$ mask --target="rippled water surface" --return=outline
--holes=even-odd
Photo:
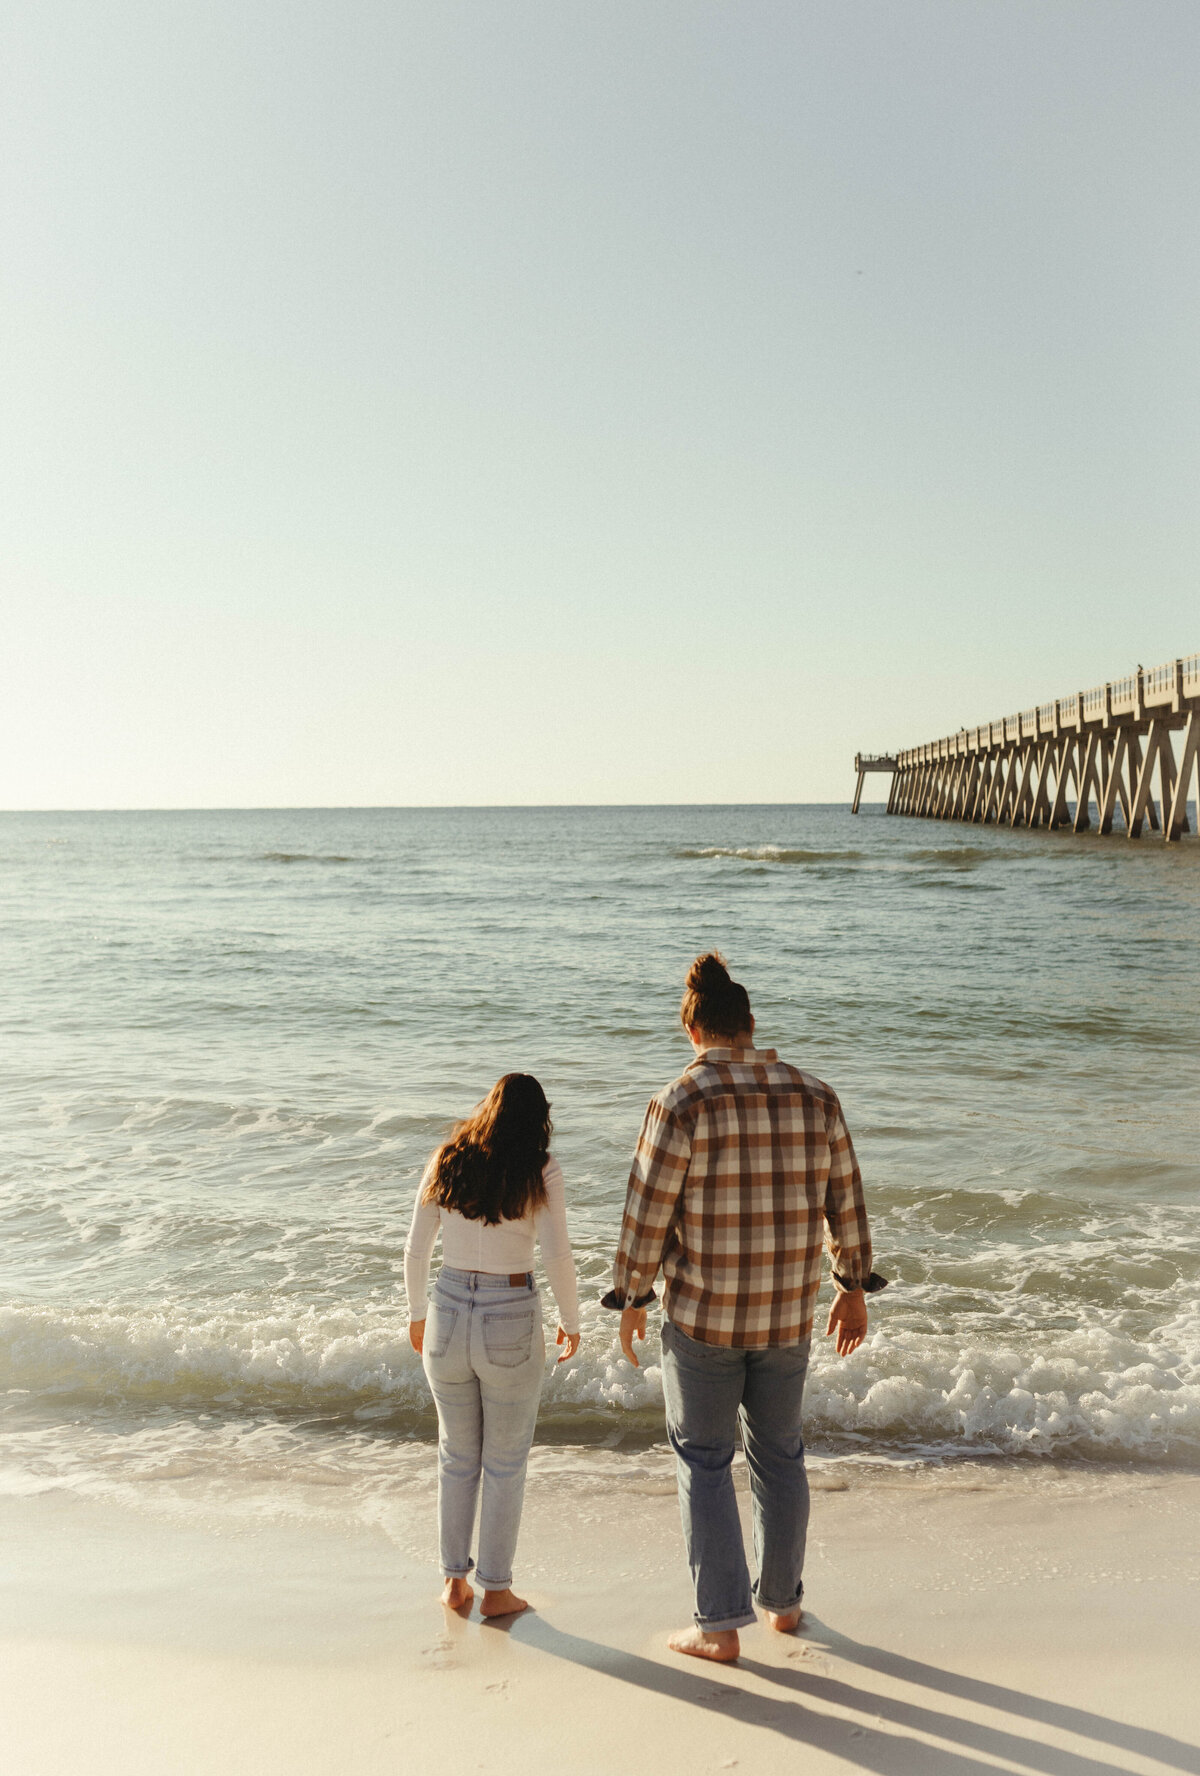
[[[809,1436],[818,1453],[908,1456],[963,1454],[1200,1463],[1200,1214],[1196,1194],[1200,1091],[1200,845],[1003,832],[818,807],[186,813],[0,816],[5,1102],[0,1188],[5,1260],[0,1312],[0,1475],[9,1487],[126,1485],[198,1474],[233,1487],[243,1475],[363,1488],[395,1485],[426,1452],[433,1419],[406,1337],[399,1267],[416,1176],[431,1147],[502,1070],[536,1071],[551,1095],[586,1300],[582,1356],[548,1382],[539,1436],[545,1443],[637,1447],[659,1421],[656,1348],[639,1376],[618,1359],[611,1320],[598,1309],[644,1099],[690,1058],[675,1016],[683,973],[697,949],[719,945],[751,992],[761,1040],[836,1085],[863,1164],[880,1268],[893,1279],[864,1350],[843,1363],[818,1350],[809,1395]]]

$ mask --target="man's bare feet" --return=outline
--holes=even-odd
[[[527,1601],[519,1597],[509,1587],[502,1590],[485,1590],[480,1613],[486,1618],[517,1614],[524,1611],[529,1607]]]
[[[798,1626],[802,1617],[802,1608],[798,1605],[794,1610],[781,1614],[768,1611],[764,1611],[765,1619],[768,1626],[777,1632],[785,1634],[793,1632]]]
[[[740,1643],[737,1631],[706,1631],[697,1626],[671,1636],[668,1645],[673,1651],[716,1662],[731,1662],[736,1660],[740,1653]]]
[[[441,1600],[445,1606],[455,1610],[469,1609],[474,1599],[474,1590],[464,1577],[447,1577]]]

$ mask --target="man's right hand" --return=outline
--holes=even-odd
[[[623,1353],[632,1366],[640,1367],[639,1360],[633,1348],[633,1338],[645,1341],[647,1326],[647,1314],[645,1308],[626,1307],[621,1313],[620,1328],[620,1341]]]
[[[827,1337],[836,1334],[836,1349],[839,1356],[849,1355],[861,1345],[867,1333],[868,1319],[865,1293],[860,1288],[850,1292],[838,1291],[831,1306],[827,1328]]]

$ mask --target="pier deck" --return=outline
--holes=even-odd
[[[1120,679],[891,755],[857,754],[853,812],[858,813],[864,777],[868,772],[890,770],[893,778],[886,812],[928,818],[1058,829],[1112,831],[1118,807],[1129,838],[1139,838],[1146,824],[1170,842],[1189,830],[1188,799],[1192,777],[1200,771],[1200,654],[1191,654],[1149,670],[1141,668]]]

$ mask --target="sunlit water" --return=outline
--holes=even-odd
[[[1200,1465],[1200,1214],[1196,1196],[1200,1090],[1200,845],[1014,833],[810,806],[678,809],[286,812],[4,816],[0,821],[5,1101],[0,1176],[5,1258],[0,1313],[0,1485],[102,1491],[198,1477],[208,1488],[342,1486],[360,1500],[427,1473],[433,1414],[406,1337],[400,1261],[415,1181],[430,1148],[503,1070],[535,1071],[551,1096],[585,1301],[581,1357],[548,1378],[538,1435],[546,1450],[642,1449],[661,1420],[656,1341],[638,1375],[619,1359],[612,1319],[599,1308],[644,1100],[690,1058],[675,1015],[684,971],[698,949],[719,945],[751,992],[761,1040],[837,1087],[862,1161],[880,1268],[892,1279],[863,1350],[839,1362],[818,1339],[808,1397],[808,1438],[817,1454],[932,1459],[961,1455]]]

